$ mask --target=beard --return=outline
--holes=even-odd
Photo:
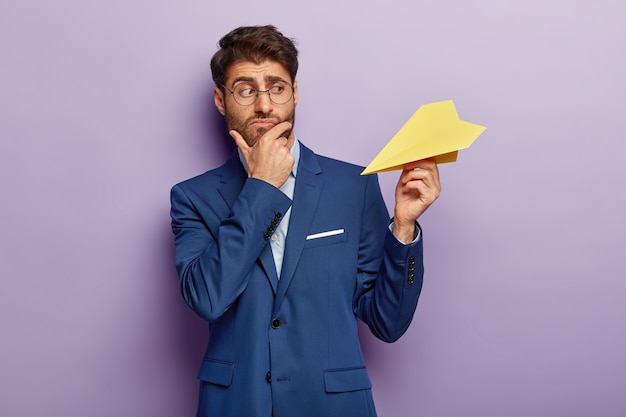
[[[246,119],[241,118],[237,113],[231,112],[225,105],[225,117],[227,126],[229,130],[235,130],[240,133],[248,145],[248,146],[253,147],[258,141],[271,128],[259,127],[253,127],[252,124],[255,120],[263,119],[267,119],[272,121],[276,124],[286,121],[290,121],[292,128],[284,132],[281,136],[288,138],[292,133],[295,120],[295,108],[282,119],[275,116],[275,115],[258,112]]]

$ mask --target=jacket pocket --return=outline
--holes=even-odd
[[[355,368],[333,369],[324,371],[325,389],[327,393],[334,393],[355,391],[360,390],[371,389],[371,382],[368,375],[367,369],[364,367]]]
[[[336,244],[345,242],[347,239],[347,232],[341,228],[342,231],[340,233],[324,236],[324,233],[313,234],[308,236],[305,242],[303,250]],[[321,236],[322,237],[316,237]]]
[[[207,359],[204,359],[197,376],[199,380],[218,385],[226,387],[230,386],[232,382],[235,367],[233,363],[226,362]]]

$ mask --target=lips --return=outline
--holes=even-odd
[[[251,122],[251,126],[270,128],[278,124],[278,122],[274,120],[270,119],[256,119]]]
[[[276,122],[274,122],[270,120],[254,120],[256,121],[252,122],[252,126],[257,127],[263,128],[270,129],[275,126],[276,126]]]

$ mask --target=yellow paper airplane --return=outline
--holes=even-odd
[[[361,175],[402,169],[405,164],[434,156],[437,163],[456,162],[458,150],[467,148],[487,128],[479,125],[460,120],[452,100],[438,102],[422,105],[364,170]]]

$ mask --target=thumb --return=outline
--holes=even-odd
[[[251,148],[243,137],[240,133],[233,129],[228,131],[228,134],[234,139],[235,143],[247,161],[248,159],[248,155],[249,155],[252,148]]]
[[[245,140],[241,134],[235,130],[230,130],[229,133],[230,135],[234,140],[238,148],[243,152],[245,152],[250,148]]]

